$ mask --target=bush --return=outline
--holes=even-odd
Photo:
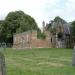
[[[46,37],[44,33],[42,33],[39,29],[37,32],[37,38],[40,39],[45,39]]]

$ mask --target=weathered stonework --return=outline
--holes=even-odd
[[[49,32],[46,32],[46,39],[38,39],[37,36],[37,31],[35,30],[36,31],[31,31],[33,32],[29,31],[17,34],[14,35],[14,39],[12,40],[14,40],[13,44],[13,48],[44,48],[45,47],[46,48],[51,47],[50,42],[50,37]]]
[[[55,20],[51,21],[51,23],[46,25],[45,29],[47,29],[44,31],[49,31],[49,26],[50,28],[50,29],[54,30],[53,31],[50,35],[52,41],[51,42],[53,48],[70,48],[71,46],[71,37],[70,28],[70,24],[65,21],[61,19],[56,20],[58,21],[53,21]],[[61,35],[60,39],[59,36],[59,35]]]
[[[43,39],[38,39],[37,36],[37,31],[36,30],[31,32],[32,31],[22,32],[24,33],[15,34],[14,37],[13,42],[14,40],[13,47],[16,48],[41,48],[39,47],[43,48],[41,47],[49,48],[47,47],[54,48],[70,48],[73,43],[71,43],[70,27],[70,24],[63,20],[59,18],[57,21],[52,21],[48,24],[46,26],[44,20],[42,24],[43,24],[43,32],[46,36],[46,39],[42,40]],[[50,31],[49,27],[54,30],[53,33]],[[58,36],[62,35],[61,36],[61,37]]]

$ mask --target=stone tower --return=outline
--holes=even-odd
[[[45,32],[45,21],[43,21],[42,24],[43,28],[43,32]]]

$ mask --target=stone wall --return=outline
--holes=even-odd
[[[46,36],[46,39],[42,40],[44,39],[37,39],[37,31],[34,31],[30,32],[32,31],[27,31],[27,32],[15,34],[14,37],[13,41],[14,39],[13,46],[15,48],[44,48],[45,47],[46,48],[51,47],[50,38],[49,32],[45,32]]]

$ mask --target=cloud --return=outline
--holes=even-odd
[[[75,19],[75,12],[74,14],[75,10],[75,7],[74,9],[75,5],[75,0],[0,0],[0,19],[4,19],[5,17],[10,11],[21,10],[30,15],[34,18],[35,18],[35,19],[39,26],[40,28],[42,26],[42,22],[44,19],[47,23],[48,22],[53,19],[54,19],[55,16],[59,16],[63,18],[68,21],[71,21]]]

